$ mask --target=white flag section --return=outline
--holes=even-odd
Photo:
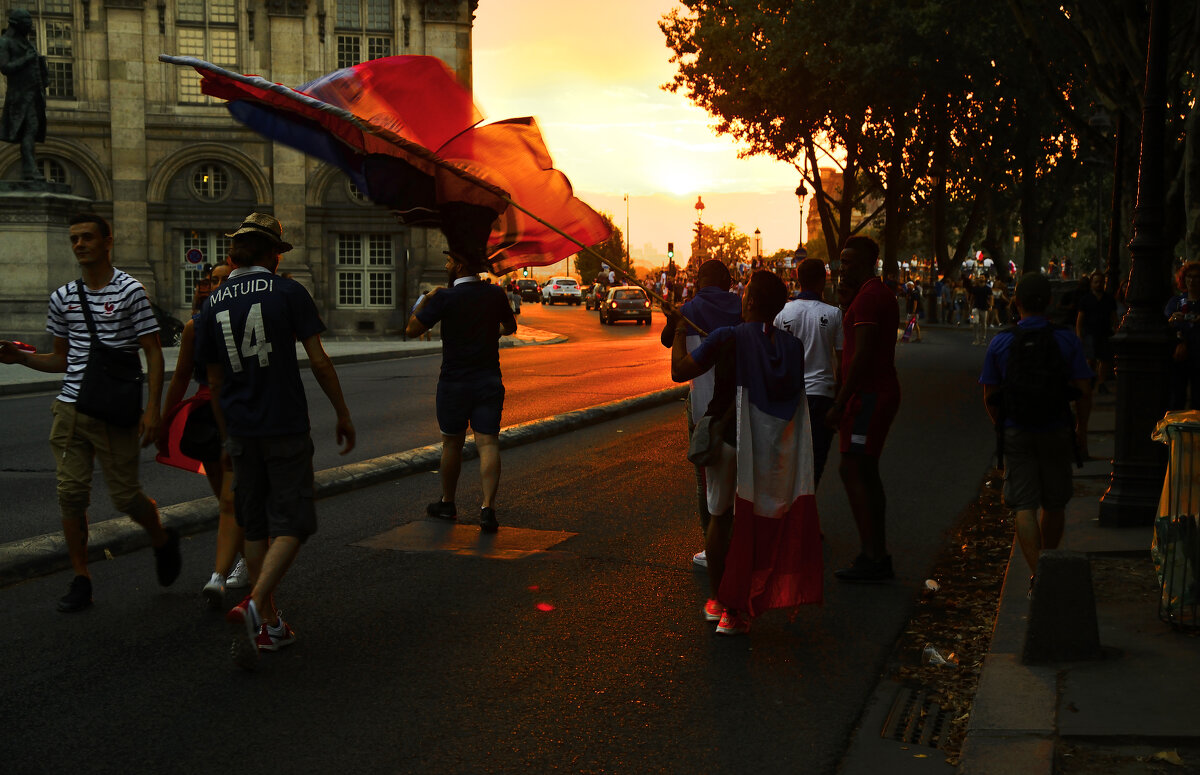
[[[691,388],[689,397],[692,422],[697,422],[706,412],[713,395],[715,382],[715,370],[711,369],[691,380]],[[689,354],[699,346],[703,339],[699,335],[689,332],[685,339],[686,349]]]
[[[784,394],[780,387],[778,354],[765,337],[738,337],[737,443],[737,487],[731,543],[719,596],[721,604],[754,617],[765,610],[822,602],[823,562],[815,495],[810,420],[802,387]],[[776,329],[777,337],[791,336]],[[794,364],[779,370],[791,372]],[[803,385],[801,360],[799,385]]]

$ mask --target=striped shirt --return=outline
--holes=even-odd
[[[109,283],[100,291],[91,291],[84,288],[99,339],[104,345],[125,350],[138,350],[138,337],[159,331],[157,322],[143,287],[136,279],[118,269],[114,269]],[[58,399],[68,403],[74,403],[78,395],[91,344],[91,337],[80,303],[80,287],[78,281],[73,281],[57,289],[50,298],[46,328],[51,336],[68,340],[67,369]]]

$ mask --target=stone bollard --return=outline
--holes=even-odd
[[[1062,550],[1045,550],[1040,555],[1032,595],[1022,661],[1026,663],[1099,659],[1102,655],[1089,562],[1086,554]]]

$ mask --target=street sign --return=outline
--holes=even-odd
[[[197,248],[191,248],[185,254],[185,259],[189,264],[198,265],[204,261],[204,256],[203,251]]]
[[[807,257],[807,251],[805,247],[801,246],[796,249],[795,254],[795,259],[798,261],[804,261]]]

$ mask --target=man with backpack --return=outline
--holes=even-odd
[[[1063,534],[1065,507],[1072,495],[1072,461],[1082,464],[1091,404],[1091,371],[1083,356],[1082,343],[1071,329],[1050,324],[1044,315],[1051,299],[1050,282],[1040,272],[1025,273],[1016,286],[1015,303],[1020,316],[1019,323],[1000,332],[990,342],[979,381],[984,387],[985,407],[997,430],[1000,463],[1005,471],[1005,502],[1015,511],[1018,543],[1033,573],[1042,549],[1056,549]],[[1071,411],[1071,402],[1075,402],[1075,416]]]

